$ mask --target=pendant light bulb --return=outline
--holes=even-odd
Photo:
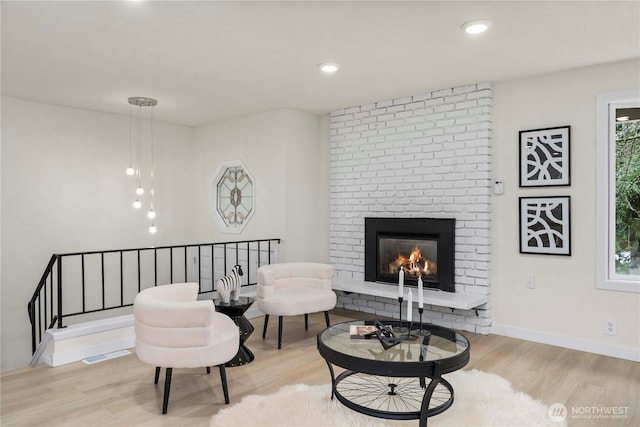
[[[144,193],[144,189],[140,186],[139,185],[136,189],[136,194],[139,195],[143,195]]]
[[[136,199],[133,203],[133,207],[136,209],[140,209],[142,205],[141,201],[138,199]]]
[[[149,228],[148,230],[150,234],[156,234],[157,230],[157,227],[152,223]]]
[[[148,211],[147,216],[149,219],[153,219],[156,218],[156,213],[152,208]]]
[[[133,176],[135,173],[135,169],[130,166],[126,169],[126,174],[129,176]]]

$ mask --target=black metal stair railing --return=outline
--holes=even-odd
[[[48,328],[65,328],[64,319],[113,310],[132,306],[136,294],[143,288],[182,281],[198,281],[200,294],[214,292],[216,280],[228,273],[234,265],[240,264],[244,272],[242,287],[256,284],[257,267],[277,261],[280,239],[261,239],[240,241],[123,249],[57,254],[52,255],[27,307],[31,328],[33,354]]]

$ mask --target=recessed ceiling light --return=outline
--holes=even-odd
[[[616,121],[627,121],[629,120],[629,116],[620,116],[622,117],[617,117]]]
[[[482,33],[488,30],[491,25],[491,21],[487,20],[475,20],[464,23],[461,27],[466,33],[471,34],[477,34]]]
[[[333,63],[321,63],[323,64],[319,64],[319,69],[323,72],[327,74],[332,74],[336,72],[339,68],[339,64]]]

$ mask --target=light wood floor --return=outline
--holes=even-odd
[[[1,427],[27,426],[207,426],[211,416],[225,407],[217,368],[207,376],[204,369],[174,369],[168,415],[161,415],[163,381],[153,386],[154,367],[142,363],[134,354],[91,365],[79,362],[56,368],[41,365],[3,373],[1,377]],[[640,363],[633,362],[494,335],[481,335],[463,332],[471,341],[471,360],[465,369],[476,369],[498,374],[508,379],[516,390],[525,392],[549,405],[558,402],[568,406],[570,426],[640,426]],[[256,330],[246,343],[256,356],[255,361],[245,366],[227,369],[231,403],[238,402],[245,395],[270,393],[289,383],[324,384],[329,382],[329,372],[316,347],[316,334],[324,328],[323,314],[309,315],[309,332],[304,331],[303,317],[285,318],[283,348],[277,351],[277,321],[273,318],[265,341],[261,337],[263,318],[251,319]],[[573,408],[628,407],[628,418],[611,420],[575,418],[570,415]],[[332,324],[371,315],[335,309],[331,315]],[[404,421],[401,425],[414,426],[416,421]]]

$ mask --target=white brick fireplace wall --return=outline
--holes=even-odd
[[[409,217],[456,218],[455,276],[456,292],[490,296],[489,270],[490,262],[491,164],[490,141],[492,118],[492,88],[489,82],[437,91],[338,110],[331,113],[330,138],[330,263],[336,267],[336,281],[364,282],[364,217]],[[491,324],[490,302],[474,310],[454,310],[444,307],[426,305],[424,318],[434,323],[463,330],[488,333]],[[385,316],[398,316],[398,299],[355,293],[339,292],[338,306]]]

